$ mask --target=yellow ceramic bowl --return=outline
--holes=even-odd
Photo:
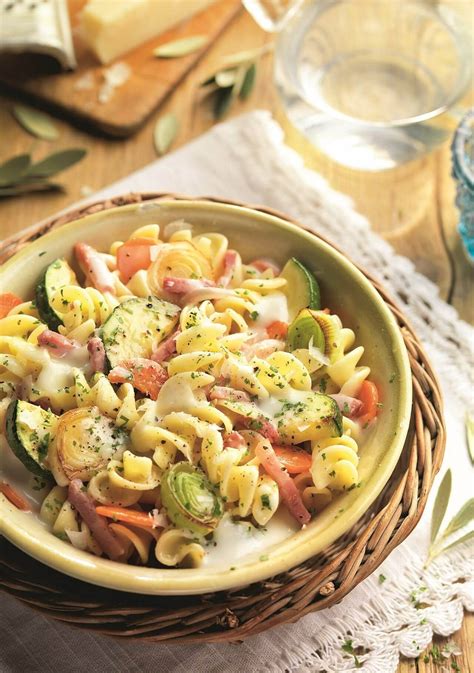
[[[231,573],[227,562],[224,568],[182,569],[153,569],[120,564],[85,553],[58,539],[44,527],[35,513],[20,512],[0,494],[0,518],[4,535],[19,548],[44,563],[68,575],[102,586],[146,594],[195,594],[241,586],[281,573],[322,551],[352,527],[370,506],[390,478],[398,461],[408,429],[412,399],[409,361],[399,329],[390,311],[370,283],[350,262],[328,245],[306,232],[278,218],[239,206],[199,201],[169,201],[129,205],[94,214],[64,226],[28,245],[0,269],[0,292],[12,291],[26,298],[33,296],[34,287],[42,269],[59,255],[71,259],[74,242],[85,241],[105,251],[113,240],[124,239],[136,227],[150,223],[164,225],[181,217],[192,224],[196,232],[218,231],[229,237],[230,245],[241,251],[244,261],[260,256],[272,257],[281,264],[294,255],[314,271],[319,281],[324,303],[340,316],[344,325],[355,330],[357,343],[365,347],[364,363],[371,367],[372,377],[381,389],[383,407],[375,426],[361,446],[359,467],[361,487],[339,496],[305,528],[266,552],[265,560],[241,562]],[[11,461],[3,467],[3,478],[7,480],[13,468]]]

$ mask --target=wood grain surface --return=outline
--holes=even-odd
[[[316,152],[286,121],[272,81],[272,56],[270,52],[260,61],[256,88],[246,103],[238,103],[231,110],[228,117],[256,108],[270,109],[284,129],[288,142],[303,156],[308,166],[317,170],[337,189],[352,196],[359,211],[369,218],[374,229],[379,232],[401,253],[409,257],[418,269],[437,284],[442,298],[450,302],[465,320],[474,322],[473,282],[474,271],[467,262],[456,229],[458,214],[454,206],[454,184],[450,174],[449,145],[445,145],[429,155],[393,170],[375,174],[361,173],[341,167]],[[60,177],[67,191],[63,193],[33,195],[0,201],[0,237],[5,237],[72,204],[83,196],[85,188],[96,190],[156,159],[151,134],[157,114],[129,140],[113,140],[92,136],[60,120],[56,123],[62,135],[54,144],[33,139],[18,126],[11,116],[12,100],[4,96],[0,101],[0,161],[20,152],[31,152],[38,158],[55,149],[78,146],[88,149],[87,158]],[[198,84],[211,72],[219,67],[225,55],[262,45],[273,39],[261,31],[243,11],[232,22],[196,67],[169,97],[158,113],[174,111],[180,119],[180,132],[173,147],[178,147],[212,127],[213,119],[209,101],[201,100]],[[435,643],[440,646],[448,640],[454,641],[463,649],[463,655],[455,658],[460,670],[466,673],[474,669],[474,617],[467,616],[461,629],[449,639],[436,638]],[[421,653],[416,661],[401,661],[398,673],[432,673],[442,671],[442,665],[424,662],[425,653]],[[455,670],[448,661],[446,670]]]
[[[114,136],[127,137],[136,131],[202,56],[239,10],[239,0],[220,0],[202,12],[124,55],[118,60],[130,67],[130,76],[123,85],[117,88],[107,103],[100,102],[98,92],[104,81],[104,68],[82,41],[79,28],[80,12],[86,0],[69,0],[74,47],[78,66],[74,72],[57,72],[56,64],[35,54],[2,54],[0,61],[0,83],[14,94],[19,94],[28,101],[37,102],[67,119],[75,119],[78,123]],[[157,59],[152,52],[159,45],[193,35],[207,35],[209,40],[200,50],[184,57],[173,59]],[[93,81],[93,89],[82,88],[86,77]]]

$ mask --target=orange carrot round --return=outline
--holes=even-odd
[[[13,293],[8,292],[6,293],[0,294],[0,319],[8,315],[9,312],[18,305],[24,301],[21,298]]]
[[[362,402],[362,406],[358,420],[360,424],[364,427],[370,423],[376,416],[378,411],[379,395],[376,385],[373,382],[365,380],[361,386],[358,395],[358,399]]]
[[[288,330],[288,323],[280,321],[275,321],[270,324],[266,328],[269,338],[278,339],[282,339],[282,340],[286,339],[287,334]]]
[[[311,454],[307,453],[304,451],[288,446],[280,446],[274,445],[273,448],[276,455],[279,461],[289,474],[297,474],[308,471],[311,467],[312,459]]]

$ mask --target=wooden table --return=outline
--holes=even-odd
[[[272,56],[270,52],[260,62],[256,88],[248,101],[234,105],[228,117],[256,108],[268,108],[284,128],[288,141],[304,158],[308,166],[317,170],[337,189],[350,195],[360,211],[369,218],[375,230],[381,232],[397,251],[411,258],[418,269],[438,285],[441,297],[453,304],[464,319],[474,323],[474,304],[472,297],[474,274],[465,257],[456,230],[458,214],[454,206],[454,186],[450,174],[450,158],[448,145],[417,161],[383,173],[360,173],[341,167],[315,151],[288,123],[281,108],[272,80]],[[67,192],[33,195],[0,201],[0,234],[3,238],[73,203],[82,197],[86,188],[97,190],[156,159],[151,133],[158,114],[129,140],[113,140],[90,136],[65,122],[57,121],[61,135],[54,145],[55,149],[77,146],[88,149],[87,158],[60,177]],[[174,146],[179,147],[208,129],[213,123],[210,105],[199,101],[198,84],[209,73],[219,68],[223,55],[262,45],[271,38],[263,33],[245,13],[241,12],[197,67],[180,85],[159,112],[173,111],[179,116],[181,129]],[[52,150],[49,142],[31,139],[14,121],[10,112],[12,100],[0,99],[0,161],[20,152],[30,152],[39,157]],[[452,637],[463,649],[463,656],[456,658],[463,673],[470,671],[469,660],[474,666],[473,645],[474,618],[467,616],[461,630]],[[440,671],[440,667],[424,663],[421,652],[418,661],[407,661],[400,664],[399,673]],[[436,644],[442,644],[445,639],[436,638]]]

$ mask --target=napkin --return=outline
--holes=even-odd
[[[423,570],[428,546],[430,515],[439,475],[423,518],[409,538],[393,552],[381,567],[337,606],[307,616],[294,624],[281,626],[246,640],[243,644],[166,645],[114,640],[49,620],[7,596],[3,598],[1,615],[0,670],[5,673],[47,673],[60,671],[98,673],[191,673],[297,673],[310,672],[340,673],[355,670],[356,662],[343,646],[350,639],[354,648],[363,648],[358,670],[371,673],[394,673],[401,654],[414,658],[430,643],[434,632],[447,636],[462,626],[463,608],[474,609],[474,577],[472,546],[461,544]],[[439,298],[437,289],[429,280],[416,272],[410,260],[396,255],[391,246],[370,230],[369,222],[354,210],[350,199],[332,190],[318,174],[305,168],[300,157],[284,144],[283,131],[267,112],[256,111],[217,126],[193,142],[165,158],[151,164],[94,195],[93,200],[132,191],[165,191],[197,196],[211,195],[269,206],[282,211],[334,242],[360,265],[371,270],[397,300],[418,333],[440,376],[445,400],[448,444],[442,474],[451,466],[453,477],[453,493],[447,516],[453,515],[471,494],[472,472],[464,438],[464,414],[471,400],[474,330],[459,319],[455,310]]]

